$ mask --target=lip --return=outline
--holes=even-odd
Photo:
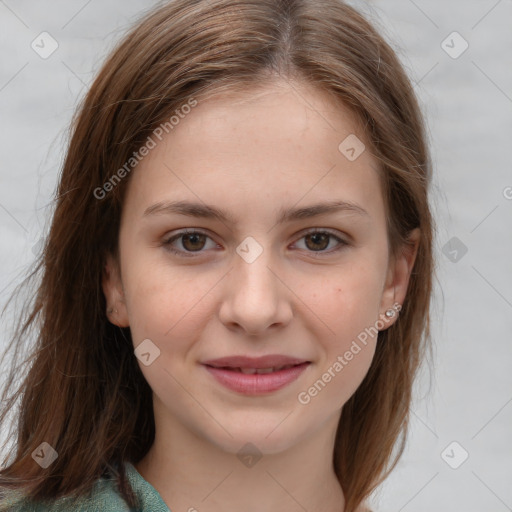
[[[216,380],[225,387],[235,392],[247,395],[261,395],[273,392],[281,389],[295,381],[305,370],[311,362],[300,359],[277,355],[270,355],[257,358],[251,358],[243,356],[237,356],[207,361],[202,364]],[[289,368],[263,374],[246,374],[239,372],[235,368],[249,368],[258,369],[282,366],[293,365]]]
[[[301,364],[309,361],[306,360],[288,356],[276,354],[271,354],[269,355],[261,356],[256,358],[245,356],[233,356],[204,361],[202,364],[219,368],[221,367],[240,368],[253,368],[257,369]]]

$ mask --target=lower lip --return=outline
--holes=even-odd
[[[298,378],[310,363],[306,362],[289,368],[266,374],[246,374],[236,371],[219,368],[215,368],[207,365],[204,365],[217,381],[233,391],[249,395],[258,395],[272,392],[281,389]]]

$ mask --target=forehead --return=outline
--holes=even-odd
[[[262,201],[271,209],[277,211],[276,205],[316,202],[325,199],[332,200],[343,199],[366,204],[377,215],[384,210],[379,183],[377,163],[371,155],[358,119],[350,110],[324,92],[304,83],[290,82],[277,82],[244,91],[227,92],[211,95],[205,99],[197,98],[198,104],[158,141],[155,148],[139,164],[132,175],[127,200],[140,216],[149,205],[158,201],[188,199],[246,210],[257,209],[254,204]],[[348,144],[357,151],[355,159],[350,159],[343,152]]]

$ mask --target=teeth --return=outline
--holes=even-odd
[[[256,373],[261,374],[265,374],[270,373],[276,371],[274,368],[261,368],[263,369],[258,369],[257,368]]]
[[[254,374],[258,371],[256,369],[252,368],[248,368],[244,369],[240,368],[238,368],[235,370],[242,372],[240,373],[249,374]]]
[[[235,370],[245,374],[266,374],[270,373],[284,369],[287,369],[292,367],[295,365],[284,365],[284,366],[265,368],[258,369],[252,368],[237,368],[233,370]]]

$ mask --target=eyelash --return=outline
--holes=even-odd
[[[195,257],[194,254],[200,254],[205,251],[183,251],[175,249],[171,246],[172,242],[186,235],[201,234],[211,239],[211,237],[205,232],[198,230],[186,230],[177,233],[165,241],[163,243],[167,250],[176,255],[182,257]],[[339,242],[339,245],[336,249],[327,251],[307,251],[313,254],[332,254],[338,252],[344,247],[349,245],[349,243],[329,231],[316,229],[305,232],[299,240],[309,235],[316,234],[325,234]]]

